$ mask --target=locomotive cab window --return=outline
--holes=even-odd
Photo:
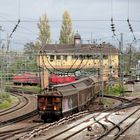
[[[50,96],[50,98],[48,95],[46,105],[46,110],[50,111],[55,110],[53,111],[57,111],[61,110],[61,97]]]
[[[53,97],[53,101],[52,99],[53,105],[53,110],[57,111],[61,110],[61,98],[59,97]]]
[[[42,97],[41,96],[38,100],[38,106],[39,110],[46,110],[46,106],[47,102],[46,98]]]

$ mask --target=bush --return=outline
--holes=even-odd
[[[119,95],[125,91],[125,88],[121,86],[117,85],[113,86],[108,88],[108,92],[107,93],[111,95]]]
[[[0,99],[4,100],[8,100],[6,101],[11,102],[11,99],[9,93],[3,91],[3,92],[0,93]]]
[[[0,98],[2,99],[5,98],[3,99],[9,98],[9,93],[5,92],[1,92],[0,94]]]
[[[0,104],[0,109],[4,109],[9,107],[10,105],[9,101],[5,100]]]

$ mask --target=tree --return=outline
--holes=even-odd
[[[60,37],[59,38],[60,44],[73,44],[74,40],[74,32],[73,32],[71,19],[69,14],[66,10],[63,15],[63,19],[60,33]]]
[[[34,44],[33,42],[28,42],[30,43],[26,43],[24,46],[24,53],[26,53],[27,54],[32,52],[38,50],[38,49]]]
[[[41,16],[39,20],[39,23],[37,24],[39,29],[39,35],[37,43],[36,41],[36,46],[37,46],[41,47],[46,45],[47,44],[51,43],[51,35],[49,22],[48,18],[46,14],[45,14]]]
[[[131,44],[127,44],[129,45],[127,46],[125,51],[122,57],[123,57],[124,68],[126,69],[124,69],[126,74],[130,74],[132,69],[134,69],[136,66],[138,62],[139,59],[140,61],[140,52],[136,47]]]
[[[37,69],[37,64],[36,60],[37,54],[40,48],[37,48],[39,47],[33,44],[35,43],[31,42],[30,43],[26,43],[24,46],[24,50],[22,58],[23,56],[24,58],[24,62],[25,63],[21,62],[21,66],[20,66],[22,70],[23,64],[26,68],[26,71],[36,71]]]

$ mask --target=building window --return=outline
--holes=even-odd
[[[89,55],[89,58],[92,59],[100,59],[101,57],[101,55],[99,54],[95,54],[97,55]],[[103,58],[103,55],[102,56]]]
[[[78,56],[76,55],[72,55],[72,59],[78,59]]]
[[[82,55],[79,55],[79,59],[82,60],[86,57]]]
[[[103,59],[108,59],[108,55],[103,55]]]
[[[63,60],[67,61],[67,55],[63,55]]]
[[[50,61],[53,61],[54,59],[54,55],[50,55]]]
[[[60,60],[61,58],[60,54],[59,56],[58,54],[56,57],[57,60]]]

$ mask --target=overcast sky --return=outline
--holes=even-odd
[[[12,36],[11,43],[11,48],[17,47],[16,48],[20,49],[25,43],[37,40],[36,39],[38,34],[37,23],[40,16],[45,13],[48,15],[50,22],[52,37],[53,42],[58,42],[59,38],[59,34],[61,26],[62,15],[65,10],[67,10],[71,16],[74,31],[78,31],[85,43],[88,40],[95,39],[99,42],[100,41],[107,41],[113,43],[112,34],[110,26],[111,22],[110,23],[111,16],[113,17],[116,31],[119,39],[121,31],[124,35],[124,45],[133,41],[133,37],[131,33],[125,20],[129,17],[135,35],[137,39],[140,39],[140,0],[0,0],[0,24],[4,30],[1,34],[1,38],[6,40],[6,35],[11,33],[16,24],[18,19],[20,18],[21,22],[19,26]]]

